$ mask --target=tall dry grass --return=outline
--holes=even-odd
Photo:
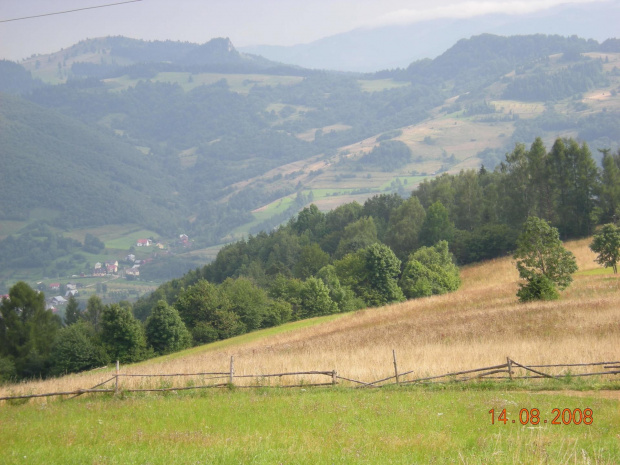
[[[414,300],[381,308],[372,308],[345,315],[336,320],[239,344],[231,344],[215,350],[208,346],[192,350],[185,356],[164,357],[121,369],[124,373],[170,373],[220,371],[228,371],[230,355],[235,355],[235,374],[252,374],[315,370],[337,370],[340,375],[364,381],[376,380],[393,374],[392,349],[396,351],[400,371],[415,370],[413,376],[432,375],[504,363],[507,356],[522,363],[539,364],[614,361],[620,359],[620,278],[611,274],[577,275],[571,287],[563,293],[559,301],[522,304],[517,302],[518,274],[511,258],[502,258],[462,269],[463,286],[456,292],[446,295]],[[2,387],[0,394],[62,391],[93,386],[111,375],[109,371],[87,373],[43,381],[36,381]],[[568,243],[567,247],[576,255],[580,271],[597,268],[594,254],[588,249],[589,239]],[[144,379],[122,378],[122,386],[127,388],[145,384]],[[162,381],[150,379],[149,384],[156,385]],[[181,385],[186,381],[174,380],[175,385]]]

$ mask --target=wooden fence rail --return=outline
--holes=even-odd
[[[326,371],[303,371],[266,374],[235,374],[233,357],[231,357],[230,370],[225,372],[177,373],[169,374],[150,374],[120,373],[120,366],[117,361],[115,375],[88,389],[81,389],[70,391],[0,397],[0,401],[58,396],[69,396],[73,398],[89,393],[149,392],[162,392],[229,387],[243,388],[273,387],[265,384],[234,384],[234,379],[256,379],[279,378],[295,376],[325,376],[330,378],[330,382],[309,383],[289,384],[279,384],[274,386],[284,388],[322,386],[336,386],[339,380],[357,384],[356,388],[380,388],[385,386],[455,382],[464,382],[476,379],[508,380],[545,378],[556,379],[566,376],[579,377],[620,374],[620,361],[585,363],[538,365],[524,365],[507,357],[504,364],[447,373],[440,375],[410,379],[403,379],[414,372],[414,370],[399,373],[395,351],[392,353],[394,375],[370,382],[362,381],[339,375],[336,370]],[[188,386],[149,388],[141,388],[121,389],[120,378],[188,377],[186,376],[202,377],[201,381],[208,380],[228,379],[228,382]],[[550,374],[537,369],[549,368],[601,367],[606,371],[600,371],[584,373],[570,373]],[[114,381],[114,387],[105,389],[100,387]],[[517,376],[516,369],[524,371],[524,375]],[[508,376],[494,376],[499,374],[505,374]]]

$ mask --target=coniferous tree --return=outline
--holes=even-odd
[[[61,319],[50,310],[46,310],[43,293],[33,290],[27,283],[19,281],[9,291],[9,298],[1,300],[0,307],[0,355],[14,364],[16,376],[24,378],[46,375],[49,369],[49,355],[56,333],[61,326]]]
[[[602,221],[616,222],[620,217],[620,149],[615,156],[608,149],[603,151],[602,165],[603,169],[602,174],[602,182],[600,196],[602,215]]]
[[[100,298],[96,295],[92,295],[88,300],[86,310],[83,315],[84,319],[92,325],[96,332],[99,332],[101,329],[101,321],[102,315],[104,308],[103,304]]]
[[[79,304],[73,295],[71,295],[68,300],[65,311],[65,325],[68,326],[72,325],[78,322],[81,318],[81,312],[79,308]]]

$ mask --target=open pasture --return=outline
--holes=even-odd
[[[391,390],[279,390],[206,392],[202,395],[178,395],[96,399],[82,399],[44,404],[0,407],[0,432],[3,438],[3,464],[167,464],[171,463],[266,464],[282,463],[309,464],[400,464],[423,463],[450,464],[617,464],[620,457],[620,445],[615,434],[620,428],[617,401],[590,396],[579,398],[564,395],[498,391],[430,391],[403,388]],[[521,425],[518,411],[539,409],[541,419],[553,420],[552,409],[593,410],[592,424]],[[500,412],[506,408],[509,422],[491,424],[490,409]]]

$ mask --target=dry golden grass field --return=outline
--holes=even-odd
[[[413,376],[435,375],[504,363],[507,356],[523,364],[548,364],[616,361],[620,359],[620,278],[598,267],[588,246],[590,238],[566,244],[577,257],[579,270],[571,287],[562,293],[559,301],[519,304],[515,295],[518,285],[518,274],[510,257],[462,268],[462,288],[451,294],[415,300],[380,308],[373,308],[329,318],[317,324],[287,331],[285,327],[250,334],[134,365],[121,367],[121,373],[172,373],[219,372],[228,371],[230,357],[234,354],[236,375],[318,370],[337,370],[339,375],[363,381],[373,381],[393,374],[392,349],[396,351],[400,372],[414,370]],[[73,390],[91,387],[112,376],[109,369],[48,380],[5,386],[0,389],[0,396]],[[121,378],[123,388],[161,385],[161,379]],[[170,380],[176,386],[185,385],[187,378]],[[322,383],[329,380],[314,378]],[[305,382],[314,380],[306,376]]]

